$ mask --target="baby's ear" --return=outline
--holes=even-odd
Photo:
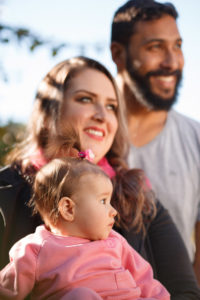
[[[69,222],[72,222],[74,220],[75,212],[75,204],[73,200],[71,198],[67,197],[62,197],[59,202],[58,207],[59,212],[63,219]]]

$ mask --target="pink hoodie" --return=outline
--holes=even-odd
[[[121,235],[112,230],[108,238],[105,240],[92,241],[75,237],[66,237],[54,235],[50,232],[43,225],[36,228],[36,232],[22,239],[13,246],[10,252],[10,262],[0,273],[0,299],[17,299],[23,299],[32,291],[32,299],[47,299],[56,300],[60,299],[70,291],[77,287],[84,287],[92,289],[103,299],[124,299],[128,300],[139,299],[149,299],[169,300],[170,296],[167,291],[157,280],[153,279],[153,274],[151,266],[131,247]]]

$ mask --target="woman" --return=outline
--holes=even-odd
[[[89,148],[95,153],[94,163],[100,165],[109,176],[113,178],[115,189],[113,196],[113,204],[117,209],[121,217],[117,222],[117,229],[141,255],[151,263],[156,277],[163,283],[170,293],[173,299],[200,299],[200,293],[183,243],[177,231],[168,214],[158,202],[156,213],[149,189],[144,181],[142,172],[138,170],[127,170],[125,159],[128,147],[123,108],[113,79],[109,72],[100,64],[88,58],[78,57],[63,62],[54,67],[43,79],[38,89],[32,115],[29,124],[26,139],[14,149],[9,158],[11,166],[3,169],[0,175],[0,205],[2,217],[1,222],[1,267],[8,262],[8,250],[18,239],[34,231],[36,226],[42,221],[37,217],[32,217],[32,211],[25,205],[31,196],[31,184],[35,174],[40,167],[53,158],[65,156],[65,145],[68,145],[67,130],[69,124],[76,128],[80,138],[80,143],[83,151]]]

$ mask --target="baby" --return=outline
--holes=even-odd
[[[66,299],[77,299],[81,300],[98,299],[150,299],[170,300],[170,296],[166,289],[154,278],[151,266],[131,247],[121,235],[112,230],[117,212],[110,203],[113,189],[111,180],[101,168],[85,159],[72,158],[54,159],[39,170],[36,176],[33,188],[34,193],[31,202],[35,212],[39,212],[45,224],[37,227],[36,231],[17,242],[10,250],[10,262],[0,273],[0,299],[24,299],[29,293],[32,299]]]

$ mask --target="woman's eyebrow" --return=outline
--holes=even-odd
[[[98,95],[90,91],[84,89],[81,89],[73,91],[73,93],[83,93],[81,92],[89,94],[93,96],[97,96]]]
[[[110,98],[108,97],[107,99],[112,102],[114,103],[118,103],[117,99],[115,98]]]
[[[80,89],[73,92],[74,93],[83,93],[81,92],[86,93],[94,97],[97,97],[99,95],[95,93],[84,89]],[[117,102],[117,99],[115,98],[105,97],[108,99],[113,102]]]

